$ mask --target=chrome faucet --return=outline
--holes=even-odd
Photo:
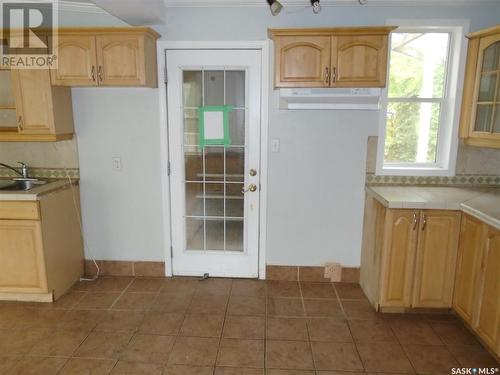
[[[4,167],[13,171],[24,179],[29,179],[28,168],[25,163],[19,162],[18,162],[21,166],[20,171],[17,169],[6,164],[0,163],[0,166]]]

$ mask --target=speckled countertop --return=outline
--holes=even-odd
[[[425,187],[403,186],[366,186],[367,193],[376,199],[386,207],[391,208],[416,209],[429,209],[460,210],[469,214],[500,230],[500,189],[496,188],[470,188],[448,187]]]
[[[36,187],[30,190],[26,191],[14,191],[0,190],[0,201],[30,201],[39,200],[41,196],[45,195],[64,188],[70,184],[70,181],[67,179],[61,179],[59,180],[50,181],[45,184]],[[71,180],[71,184],[78,184],[78,180]]]

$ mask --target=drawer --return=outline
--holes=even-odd
[[[0,219],[25,220],[40,220],[40,215],[38,202],[32,201],[0,201]]]

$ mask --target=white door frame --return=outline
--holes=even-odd
[[[169,150],[167,106],[167,86],[165,82],[166,72],[166,50],[227,49],[248,49],[261,51],[261,70],[262,74],[261,85],[261,129],[260,150],[261,172],[260,182],[261,186],[259,229],[259,279],[266,279],[266,255],[267,221],[268,153],[268,122],[270,75],[269,69],[270,65],[270,41],[181,41],[163,41],[159,40],[157,44],[159,102],[160,116],[161,177],[162,193],[162,206],[163,228],[163,238],[165,261],[165,275],[168,277],[173,275],[173,267],[171,245],[172,241],[171,234],[170,180],[168,173]]]

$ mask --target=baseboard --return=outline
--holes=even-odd
[[[100,275],[107,276],[165,277],[165,266],[164,262],[128,261],[120,261],[96,260],[99,270]],[[286,266],[266,265],[266,280],[296,281],[319,282],[332,282],[329,278],[324,278],[325,268],[320,266]],[[341,282],[359,283],[359,267],[342,267],[341,278]],[[97,275],[97,269],[93,260],[85,260],[85,276],[90,277]]]
[[[269,280],[294,281],[321,282],[332,282],[329,278],[324,278],[325,267],[319,266],[288,266],[266,265],[266,279]],[[341,282],[355,283],[359,283],[360,275],[360,271],[359,267],[342,267],[341,276]]]
[[[150,277],[165,277],[165,266],[164,262],[131,261],[119,261],[95,260],[99,268],[99,274],[105,276],[127,276]],[[85,260],[85,276],[90,277],[97,275],[97,268],[93,260]]]

